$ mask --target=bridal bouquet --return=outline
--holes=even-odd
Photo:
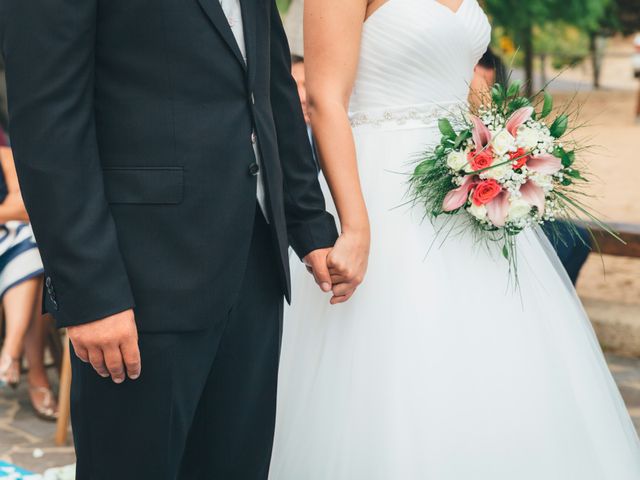
[[[462,112],[439,120],[439,127],[442,137],[440,144],[423,155],[411,176],[411,190],[413,201],[426,207],[427,215],[433,219],[446,215],[464,216],[468,218],[479,240],[502,243],[502,254],[515,267],[516,236],[527,228],[547,223],[551,225],[559,218],[573,219],[587,217],[615,236],[615,234],[591,214],[582,202],[587,178],[578,166],[578,148],[565,139],[569,126],[569,117],[565,112],[548,121],[553,111],[552,97],[544,91],[531,99],[520,94],[520,84],[516,82],[505,88],[497,83],[491,90],[491,98],[473,112]]]

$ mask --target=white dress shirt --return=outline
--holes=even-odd
[[[242,55],[246,65],[247,61],[247,56],[240,0],[220,0],[221,5]],[[266,208],[265,190],[263,182],[261,162],[258,145],[257,136],[254,130],[251,135],[251,141],[253,146],[256,163],[259,168],[257,176],[257,200],[265,217],[268,221],[267,209]]]

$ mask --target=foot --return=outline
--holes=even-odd
[[[20,377],[20,359],[16,359],[4,353],[0,354],[0,389],[9,386],[15,389],[19,383]]]
[[[29,389],[30,398],[32,406],[37,416],[42,419],[48,421],[56,421],[58,417],[58,405],[54,394],[50,387],[37,387],[31,386]]]

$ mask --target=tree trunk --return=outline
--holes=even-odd
[[[533,36],[533,30],[532,25],[528,25],[524,32],[523,43],[524,58],[525,78],[525,92],[527,96],[532,96],[534,85],[534,59]]]
[[[598,46],[597,41],[597,33],[591,32],[589,36],[589,46],[592,65],[593,81],[593,86],[597,91],[600,87],[600,76],[601,70],[600,66],[601,64],[599,56]]]

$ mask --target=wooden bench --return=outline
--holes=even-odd
[[[605,230],[593,223],[585,223],[592,231],[598,243],[598,248],[594,246],[594,253],[601,253],[607,255],[636,258],[640,258],[640,224],[614,223],[609,225],[626,243],[626,245],[606,232]]]

